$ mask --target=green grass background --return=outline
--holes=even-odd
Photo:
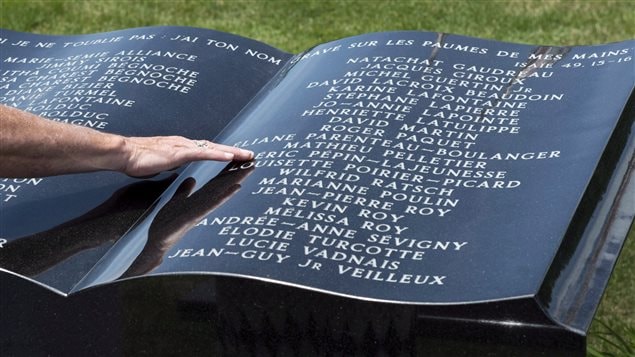
[[[297,53],[319,43],[368,32],[395,30],[422,30],[453,33],[505,41],[546,45],[573,45],[603,43],[635,38],[635,1],[432,1],[398,0],[394,1],[360,0],[341,1],[315,0],[260,1],[250,0],[180,1],[176,0],[130,1],[72,1],[44,0],[36,1],[0,0],[0,27],[21,31],[50,34],[74,34],[100,32],[126,28],[159,25],[180,25],[216,29],[259,40],[289,52]],[[606,355],[625,355],[625,349],[613,346],[609,341],[615,341],[618,336],[635,347],[635,262],[635,229],[632,229],[592,327],[589,342],[590,350],[611,353]],[[609,333],[608,342],[604,337],[609,328],[615,331]]]

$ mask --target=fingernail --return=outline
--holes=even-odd
[[[246,149],[242,149],[240,150],[242,154],[247,156],[250,159],[254,157],[254,155],[253,151],[245,150]]]

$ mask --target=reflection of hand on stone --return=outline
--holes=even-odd
[[[170,248],[180,241],[187,232],[240,189],[240,183],[252,172],[253,168],[234,171],[223,171],[194,193],[190,193],[196,184],[195,180],[191,177],[183,181],[174,195],[170,200],[161,210],[153,221],[148,233],[148,241],[140,254],[127,271],[123,274],[122,278],[140,275],[150,272],[161,264],[163,257]]]
[[[82,251],[97,247],[104,243],[117,240],[121,237],[175,179],[176,175],[158,181],[145,181],[132,183],[116,191],[109,199],[90,211],[77,218],[52,228],[48,230],[13,240],[5,245],[0,252],[0,267],[27,276],[34,276],[64,261],[70,257]]]

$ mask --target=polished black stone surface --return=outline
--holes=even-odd
[[[175,135],[212,140],[279,69],[279,65],[241,55],[246,49],[269,54],[284,61],[291,56],[256,41],[216,31],[178,27],[160,27],[136,29],[84,36],[46,36],[1,30],[0,37],[9,39],[3,45],[1,70],[7,77],[15,71],[31,71],[28,75],[10,76],[18,80],[8,88],[0,90],[0,102],[51,117],[88,120],[82,116],[74,117],[72,112],[107,113],[105,131],[134,136]],[[105,172],[44,178],[36,185],[22,185],[16,193],[18,197],[1,203],[0,236],[9,241],[0,257],[0,267],[28,277],[67,294],[158,197],[175,175],[169,173],[147,180],[131,178],[120,174]],[[183,83],[195,82],[186,93],[119,81],[132,76],[132,71],[144,71],[143,80],[157,80],[154,74],[180,75]],[[83,102],[59,100],[67,97],[99,98],[135,100],[131,107],[92,102],[86,110],[77,109]],[[208,40],[235,45],[239,50],[228,55],[228,49],[207,45]],[[32,48],[36,43],[57,43],[52,49]],[[29,47],[9,45],[20,41],[29,41]],[[19,63],[33,59],[44,58],[43,63]],[[34,256],[25,255],[25,250],[34,250]],[[71,44],[89,44],[98,41],[105,43],[76,46]],[[155,36],[150,40],[137,39],[149,35]],[[67,91],[69,95],[57,95],[57,91]],[[47,62],[47,58],[62,59]],[[39,89],[45,92],[28,93]]]
[[[2,312],[4,319],[2,341],[3,351],[37,356],[43,351],[51,355],[85,354],[116,355],[163,355],[182,354],[243,355],[391,355],[468,356],[481,355],[504,356],[584,356],[584,340],[582,336],[550,324],[531,300],[485,303],[477,306],[463,305],[441,308],[368,302],[244,279],[184,276],[155,278],[127,282],[87,291],[65,298],[35,287],[13,277],[2,276],[3,286],[20,292],[12,295],[2,290]],[[520,310],[532,323],[499,322],[501,318],[517,316]]]
[[[217,138],[221,142],[243,146],[259,153],[252,163],[194,163],[181,172],[139,181],[109,173],[49,179],[16,205],[2,206],[1,236],[10,241],[0,254],[2,294],[2,349],[19,352],[129,354],[212,353],[227,355],[501,355],[536,356],[585,355],[585,335],[635,214],[633,107],[632,41],[593,47],[541,47],[509,44],[434,33],[401,32],[364,35],[319,46],[287,62],[288,55],[263,47],[283,60],[280,66],[250,63],[254,58],[218,55],[196,64],[204,90],[176,98],[147,97],[132,86],[126,94],[145,102],[124,116],[113,122],[113,131],[138,135],[168,133],[212,137],[262,88],[257,96]],[[520,134],[476,132],[480,135],[440,140],[429,122],[452,113],[472,114],[472,124],[489,115],[519,119]],[[430,174],[423,166],[477,170],[480,162],[499,176],[500,188],[467,187]],[[247,46],[263,46],[225,34],[184,28],[134,29],[121,34],[157,32],[168,36],[210,37]],[[450,190],[456,204],[408,203],[409,196],[429,188]],[[375,101],[393,106],[368,115],[368,98],[348,96],[346,86],[364,85]],[[510,95],[536,95],[516,114],[501,107]],[[488,83],[489,74],[512,81],[467,94],[471,82]],[[251,238],[257,230],[268,248],[236,244],[231,239]],[[12,273],[72,294],[62,298]],[[165,39],[185,52],[203,51],[191,43]],[[344,93],[332,107],[359,111],[328,113],[332,93]],[[396,87],[389,101],[370,86]],[[508,153],[533,153],[522,159],[493,159]],[[364,255],[362,263],[350,263],[341,255]],[[353,194],[326,181],[353,184]],[[397,96],[404,97],[412,109],[395,106]],[[455,162],[473,155],[476,167]],[[389,73],[346,75],[353,71],[381,71]],[[416,146],[412,151],[395,145],[399,142]],[[477,112],[478,107],[491,108],[497,114]],[[475,181],[489,185],[496,180],[486,177]],[[460,104],[460,96],[481,99]],[[408,67],[382,67],[385,62]]]

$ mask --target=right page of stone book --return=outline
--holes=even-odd
[[[609,139],[632,92],[634,83],[633,41],[597,46],[571,47],[545,47],[513,44],[435,33],[397,32],[362,35],[318,46],[294,58],[221,135],[219,140],[257,151],[254,162],[192,165],[141,223],[122,239],[78,288],[136,276],[173,273],[207,273],[246,277],[370,300],[432,304],[447,304],[508,299],[535,295],[542,284]]]

